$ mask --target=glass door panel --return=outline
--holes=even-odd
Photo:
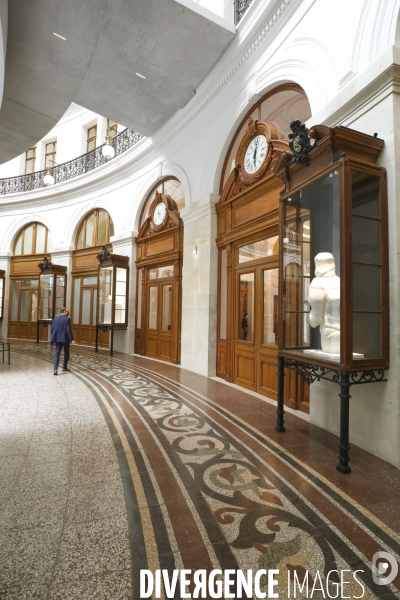
[[[29,305],[29,290],[21,290],[20,297],[20,312],[19,321],[26,322],[28,321]]]
[[[263,271],[263,323],[262,344],[270,346],[277,346],[278,342],[278,268]]]
[[[91,323],[91,289],[83,289],[82,292],[82,309],[81,324],[86,325],[92,324]]]
[[[149,286],[149,302],[148,311],[149,309],[148,318],[148,329],[157,329],[157,316],[158,294],[158,286]]]
[[[238,339],[244,341],[254,343],[254,272],[252,273],[241,274],[239,277],[239,311],[238,315],[239,319],[238,328]]]
[[[161,329],[165,331],[171,331],[172,317],[172,284],[162,285],[162,324]]]

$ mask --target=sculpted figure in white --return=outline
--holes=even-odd
[[[340,279],[335,272],[335,260],[332,254],[327,252],[323,252],[315,255],[315,276],[311,283],[309,291],[308,300],[311,307],[310,318],[310,325],[314,328],[320,326],[322,352],[330,354],[340,354]]]

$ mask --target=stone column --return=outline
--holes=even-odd
[[[184,223],[184,238],[182,284],[181,367],[206,376],[216,376],[217,313],[217,249],[216,245],[217,229],[217,217],[215,206],[219,199],[219,195],[209,194],[200,199],[190,206],[184,208],[180,213]]]
[[[136,245],[134,239],[138,233],[134,231],[128,231],[111,237],[110,241],[113,247],[112,252],[120,255],[129,257],[129,288],[128,311],[128,326],[127,331],[114,331],[114,351],[130,354],[134,354],[135,336],[136,283]]]
[[[53,264],[67,267],[67,277],[66,281],[67,285],[66,294],[66,306],[72,309],[72,264],[73,246],[68,246],[64,247],[55,248],[51,253],[51,261]]]
[[[11,285],[10,274],[11,259],[12,253],[3,251],[4,252],[0,252],[0,269],[5,271],[5,277],[4,286],[5,284],[4,294],[3,319],[0,323],[0,339],[5,340],[8,335],[9,309],[10,285]]]

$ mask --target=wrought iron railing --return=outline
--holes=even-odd
[[[253,0],[235,0],[235,24],[237,25],[239,22],[243,17]]]
[[[93,170],[114,159],[104,157],[102,151],[104,144],[95,149],[72,160],[61,164],[54,165],[52,169],[52,174],[55,184],[68,180]],[[46,187],[43,181],[47,171],[43,170],[29,174],[8,178],[0,179],[0,195],[16,193],[33,190]],[[127,128],[115,137],[111,142],[115,150],[115,157],[123,153],[139,141],[144,136]]]

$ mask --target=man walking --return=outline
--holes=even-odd
[[[51,329],[51,343],[56,343],[56,349],[54,359],[54,375],[58,375],[58,369],[61,351],[64,347],[64,358],[62,371],[67,372],[71,370],[68,368],[69,354],[69,349],[70,343],[74,344],[72,331],[70,321],[68,308],[63,308],[60,315],[56,317],[53,321]]]

